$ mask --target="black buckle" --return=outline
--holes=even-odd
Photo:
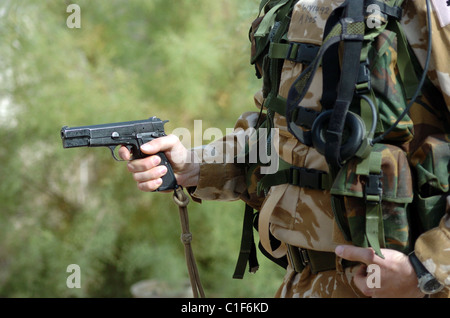
[[[320,48],[319,46],[311,44],[300,43],[294,42],[289,43],[289,48],[286,56],[286,60],[293,61],[297,63],[308,64],[309,64],[314,60],[318,53]],[[291,57],[294,46],[297,46],[296,52],[294,57]]]
[[[308,251],[306,249],[298,248],[299,252],[300,262],[301,260],[302,265],[306,267],[310,262],[310,257],[309,259]]]
[[[364,192],[365,200],[366,202],[371,203],[377,204],[381,202],[382,194],[383,194],[382,183],[381,178],[382,180],[382,173],[378,174],[370,174],[367,176],[367,180],[365,186]]]
[[[298,108],[298,112],[297,119],[295,123],[300,126],[307,129],[311,129],[315,120],[321,113],[312,109],[300,106]]]
[[[323,190],[323,186],[322,179],[325,172],[317,170],[291,166],[289,176],[289,184],[298,186],[306,188],[319,190]]]
[[[356,85],[356,93],[362,95],[370,93],[371,89],[371,76],[369,68],[369,63],[367,59],[366,60],[366,61],[360,63],[360,66],[357,80]]]
[[[287,244],[287,254],[292,267],[293,267],[294,271],[298,273],[301,273],[305,267],[309,264],[310,264],[310,259],[307,250],[294,246]]]

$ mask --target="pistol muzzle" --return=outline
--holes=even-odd
[[[64,149],[65,148],[85,147],[89,146],[90,142],[90,131],[87,129],[78,129],[76,128],[72,129],[66,126],[64,126],[61,130],[61,137]]]

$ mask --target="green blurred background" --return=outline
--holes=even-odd
[[[177,127],[194,128],[194,120],[203,120],[203,128],[216,127],[223,131],[234,126],[235,121],[242,112],[254,110],[253,95],[261,84],[254,76],[254,69],[249,64],[248,30],[251,22],[257,15],[259,0],[82,0],[72,1],[50,0],[4,0],[0,5],[0,297],[132,297],[131,288],[135,283],[150,280],[164,287],[161,296],[174,295],[188,283],[177,208],[168,194],[140,193],[125,164],[114,162],[108,149],[63,149],[59,133],[62,125],[74,126],[143,119],[154,116],[171,121],[165,126],[168,133]],[[233,280],[232,275],[238,254],[244,206],[242,202],[225,203],[205,202],[189,204],[194,250],[207,297],[272,297],[282,280],[283,270],[260,256],[261,269],[254,275],[247,274],[243,280]],[[68,29],[66,7],[71,3],[77,3],[81,9],[81,29]],[[69,289],[66,284],[68,264],[78,264],[81,269],[81,289]]]

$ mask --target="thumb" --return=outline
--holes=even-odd
[[[169,135],[163,137],[157,138],[141,146],[141,151],[145,153],[150,155],[158,153],[172,150],[177,144],[180,140],[174,135]]]
[[[374,263],[374,258],[375,254],[373,250],[369,248],[364,248],[348,245],[340,245],[342,246],[337,246],[335,250],[336,255],[344,259],[351,261],[361,262],[367,265],[369,265]]]

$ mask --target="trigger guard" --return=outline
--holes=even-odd
[[[109,148],[111,152],[112,156],[113,157],[115,161],[122,162],[127,161],[125,160],[119,159],[116,154],[116,149],[121,146],[110,146]],[[130,146],[128,145],[125,147],[131,152]]]

